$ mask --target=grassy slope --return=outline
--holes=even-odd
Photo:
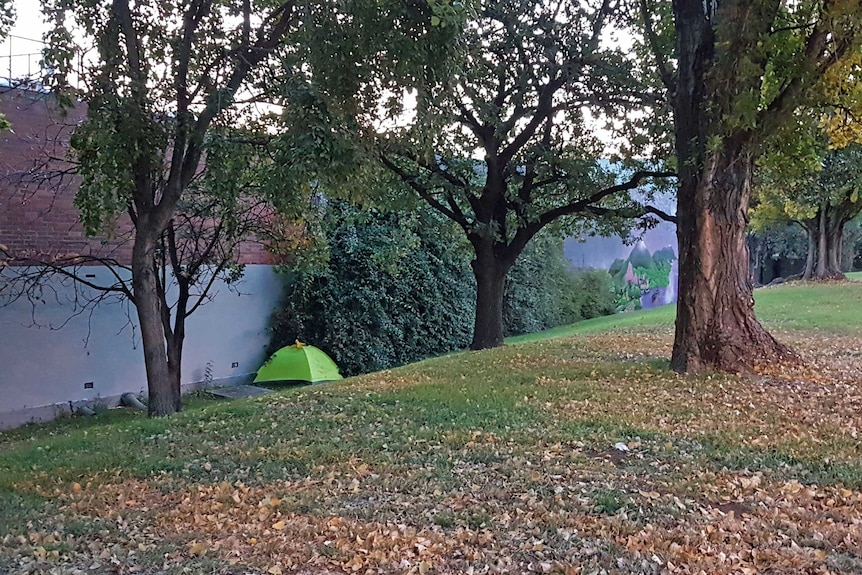
[[[840,333],[857,333],[862,320],[862,292],[854,284],[829,283],[819,284],[800,284],[759,289],[755,291],[756,313],[770,329],[817,329]],[[542,332],[510,338],[509,343],[520,343],[599,332],[615,329],[638,328],[673,325],[675,314],[675,306],[663,306],[656,309],[602,317]],[[862,272],[848,275],[854,279],[862,279]]]
[[[193,398],[185,412],[170,419],[148,420],[135,413],[115,412],[0,433],[0,572],[142,569],[146,572],[290,573],[304,565],[305,573],[361,572],[368,567],[383,573],[455,573],[469,571],[591,573],[656,573],[675,564],[691,572],[724,573],[767,567],[774,573],[800,573],[822,568],[838,573],[862,573],[862,445],[862,391],[857,384],[862,354],[862,284],[789,285],[756,292],[758,314],[786,339],[820,362],[815,369],[740,379],[732,376],[680,377],[665,369],[671,338],[671,308],[598,319],[542,334],[540,341],[483,352],[455,354],[335,384],[288,390],[265,398],[222,403]],[[620,440],[633,450],[626,455],[611,448]]]

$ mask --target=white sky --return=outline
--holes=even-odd
[[[32,77],[38,80],[42,46],[40,41],[47,28],[41,10],[41,2],[37,0],[15,0],[16,20],[8,37],[0,45],[0,84],[4,79]],[[632,39],[624,33],[618,31],[603,40],[607,43],[629,45]],[[400,124],[412,117],[412,110],[415,106],[415,99],[409,94],[406,98],[407,110],[405,116],[394,123]],[[607,143],[613,141],[613,137],[603,129],[598,129],[601,139]],[[383,122],[387,126],[394,122]]]
[[[39,67],[40,54],[42,47],[41,43],[21,39],[40,40],[47,27],[44,23],[40,9],[41,3],[37,0],[15,0],[16,22],[10,32],[10,37],[0,43],[0,77],[4,78],[25,76],[28,72],[35,74]]]

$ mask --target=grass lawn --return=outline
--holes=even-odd
[[[862,283],[770,287],[756,293],[758,315],[811,362],[804,369],[767,371],[751,378],[726,375],[683,377],[667,370],[674,312],[669,308],[598,319],[528,337],[496,350],[460,353],[332,384],[295,389],[252,400],[217,402],[198,397],[177,417],[153,420],[123,410],[0,433],[0,573],[200,573],[253,574],[397,573],[724,574],[862,573],[862,308]]]

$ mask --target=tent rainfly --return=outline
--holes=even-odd
[[[272,382],[298,382],[317,383],[342,379],[337,365],[326,353],[314,346],[305,344],[297,340],[295,344],[283,347],[272,354],[260,369],[253,383]]]

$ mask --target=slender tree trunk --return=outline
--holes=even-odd
[[[476,305],[474,331],[473,338],[470,349],[479,350],[497,347],[503,344],[503,310],[505,279],[507,272],[511,266],[497,258],[491,245],[476,250],[476,257],[471,263],[476,282]]]
[[[169,370],[164,327],[162,321],[161,298],[159,294],[153,264],[153,257],[156,244],[155,240],[139,233],[136,238],[132,258],[133,290],[141,333],[143,351],[148,384],[148,411],[151,416],[169,415],[180,411],[181,403],[179,389]]]
[[[173,328],[167,340],[167,344],[168,370],[173,384],[178,394],[181,394],[182,357],[185,334],[185,322],[189,298],[189,287],[186,281],[179,281],[179,294],[175,309],[175,319]]]
[[[802,278],[807,280],[812,278],[814,273],[814,266],[816,258],[817,242],[816,222],[813,220],[808,220],[805,224],[808,240],[808,246],[805,267]]]
[[[827,245],[827,230],[826,221],[827,217],[825,208],[821,208],[818,214],[818,228],[817,237],[818,241],[817,260],[815,275],[816,279],[823,279],[827,277],[828,254]]]
[[[772,362],[793,355],[790,351],[765,331],[755,317],[748,249],[745,240],[753,164],[751,155],[729,142],[724,148],[709,154],[699,177],[681,178],[678,206],[679,286],[675,341],[671,360],[672,368],[680,372],[698,373],[714,370],[735,372],[752,370],[756,365]]]
[[[751,275],[754,285],[760,285],[764,283],[764,273],[763,269],[764,255],[764,242],[758,237],[752,234],[747,237],[747,241],[750,251],[753,244],[754,251],[750,260],[751,262]]]
[[[841,257],[843,229],[844,225],[837,217],[830,218],[827,236],[828,271],[831,279],[844,279],[845,277],[841,267]]]
[[[175,334],[168,338],[167,342],[168,372],[168,376],[173,390],[175,390],[177,401],[177,412],[181,411],[181,403],[180,399],[181,393],[181,377],[182,355],[183,340]]]

